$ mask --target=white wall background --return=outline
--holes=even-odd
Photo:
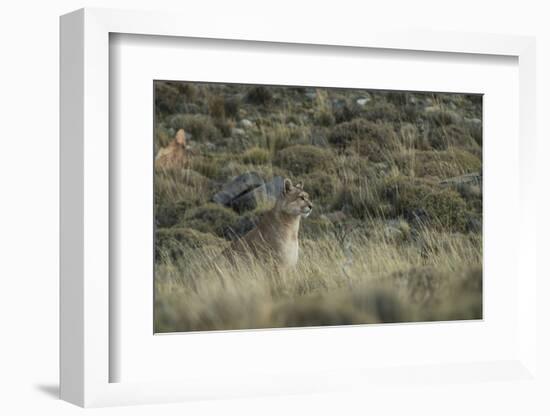
[[[103,7],[176,10],[187,13],[189,19],[202,18],[206,25],[214,15],[235,21],[235,26],[247,19],[280,21],[282,27],[299,24],[305,32],[309,24],[323,24],[328,32],[337,31],[340,25],[416,27],[448,30],[537,35],[538,51],[539,214],[539,273],[550,278],[547,256],[550,231],[547,213],[549,168],[545,159],[549,156],[550,123],[545,120],[550,113],[550,32],[545,2],[533,0],[452,0],[316,1],[280,0],[267,2],[238,0],[229,1],[113,0],[68,1],[11,0],[3,2],[0,8],[0,171],[0,283],[0,414],[74,414],[83,410],[56,399],[58,379],[58,95],[59,78],[58,16],[81,7]],[[185,404],[93,410],[100,415],[149,414],[273,414],[399,414],[410,413],[460,415],[475,414],[550,414],[545,391],[532,389],[529,384],[519,386],[500,383],[490,386],[449,385],[417,388],[371,397],[366,391],[364,397],[343,393],[324,395],[190,403]],[[548,329],[548,307],[539,302],[541,316],[546,316],[539,332],[545,342],[539,358],[548,372],[549,330],[542,331],[544,323]],[[549,292],[549,284],[545,282],[538,287],[541,301]]]

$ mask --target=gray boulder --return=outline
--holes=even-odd
[[[214,195],[213,200],[215,202],[232,208],[239,213],[256,208],[260,202],[274,202],[282,192],[284,185],[284,179],[279,176],[274,177],[271,181],[266,182],[255,172],[249,172],[240,175],[227,183],[223,186],[221,191]]]
[[[230,204],[230,202],[236,199],[242,195],[265,184],[263,180],[256,172],[247,172],[224,184],[221,190],[213,196],[213,201],[226,206]]]
[[[265,184],[267,196],[271,199],[275,200],[282,194],[284,187],[284,178],[281,176],[274,176],[273,179]]]

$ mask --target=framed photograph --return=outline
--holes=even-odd
[[[536,323],[532,180],[534,172],[534,39],[476,34],[344,32],[327,40],[321,27],[303,35],[269,26],[235,35],[228,24],[207,29],[191,22],[182,29],[178,15],[86,9],[61,17],[61,398],[84,407],[329,391],[375,389],[381,384],[533,380],[535,372]]]
[[[431,321],[482,319],[482,94],[445,93],[214,83],[154,80],[155,148],[154,192],[155,224],[154,333]]]

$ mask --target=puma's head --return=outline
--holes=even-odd
[[[291,180],[287,178],[284,181],[283,191],[277,203],[277,206],[280,211],[288,215],[306,217],[310,215],[313,205],[307,192],[303,191],[303,184],[300,182],[295,185],[292,184]]]

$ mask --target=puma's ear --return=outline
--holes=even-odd
[[[303,190],[303,182],[301,181],[299,182],[295,185],[295,187]]]
[[[283,193],[285,194],[289,192],[292,188],[293,186],[291,180],[289,178],[285,178],[284,183],[284,188]]]

